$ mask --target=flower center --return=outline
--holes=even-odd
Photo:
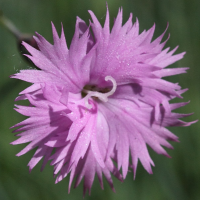
[[[87,85],[85,86],[82,92],[82,96],[85,97],[85,103],[87,108],[91,109],[92,107],[91,103],[90,105],[89,102],[89,98],[94,97],[92,98],[96,100],[98,99],[104,102],[106,102],[108,101],[108,97],[112,95],[116,91],[117,85],[117,84],[114,78],[110,76],[106,76],[105,79],[105,81],[111,81],[113,85],[112,89],[110,91],[110,88],[99,88],[95,86],[91,86]]]

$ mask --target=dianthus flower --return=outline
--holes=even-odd
[[[111,173],[121,181],[125,178],[130,167],[135,175],[137,166],[139,160],[148,173],[152,173],[151,165],[155,166],[147,150],[147,144],[157,153],[170,157],[162,146],[172,148],[171,144],[166,140],[178,141],[178,137],[165,128],[171,126],[187,126],[194,122],[185,122],[178,119],[190,115],[171,112],[175,109],[186,105],[188,103],[169,103],[170,100],[176,97],[181,98],[181,94],[185,91],[176,83],[172,83],[162,79],[162,77],[185,73],[187,68],[165,68],[169,65],[181,59],[185,53],[173,55],[177,48],[169,51],[169,48],[162,50],[166,42],[161,42],[165,32],[152,42],[155,25],[150,29],[139,34],[139,22],[132,23],[132,13],[126,23],[122,26],[122,10],[120,8],[112,29],[110,30],[108,9],[103,28],[92,11],[89,11],[92,21],[88,27],[83,20],[77,18],[74,35],[70,47],[67,47],[63,29],[60,38],[53,24],[52,25],[54,45],[52,45],[37,33],[34,38],[37,43],[39,50],[23,42],[24,45],[31,55],[26,55],[40,70],[22,70],[11,77],[32,83],[32,85],[21,92],[17,100],[23,100],[28,99],[30,106],[16,105],[16,110],[28,118],[12,127],[18,127],[14,132],[22,132],[16,135],[21,137],[11,144],[30,143],[16,156],[20,156],[37,147],[36,151],[28,165],[30,170],[44,157],[42,170],[49,159],[54,167],[54,174],[56,178],[56,184],[69,174],[69,192],[73,180],[76,179],[75,186],[76,188],[84,177],[84,193],[90,191],[96,174],[103,189],[102,175],[104,175],[114,191]],[[129,157],[132,158],[129,164]]]

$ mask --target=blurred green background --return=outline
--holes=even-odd
[[[53,167],[48,165],[42,173],[40,172],[41,162],[29,175],[27,164],[31,158],[35,150],[19,158],[15,156],[25,145],[12,146],[9,143],[16,139],[9,127],[21,121],[25,118],[13,110],[14,104],[14,100],[18,93],[29,85],[19,80],[9,79],[10,75],[15,73],[22,69],[30,68],[29,64],[23,60],[17,48],[15,39],[4,27],[0,26],[0,200],[49,200],[82,199],[82,195],[83,183],[76,190],[72,189],[70,194],[67,193],[68,183],[68,177],[61,182],[55,185],[53,175]],[[93,184],[91,196],[86,195],[85,199],[91,200],[92,199],[98,200],[102,199],[117,200],[125,199],[150,200],[148,199],[159,200],[186,200],[191,199],[196,200],[200,199],[200,138],[199,129],[200,123],[196,123],[190,127],[170,129],[180,138],[180,143],[173,143],[175,150],[167,150],[173,159],[167,158],[149,150],[152,158],[157,166],[153,169],[154,175],[149,175],[139,163],[135,181],[133,178],[133,173],[130,171],[126,179],[123,184],[114,178],[114,182],[116,193],[113,193],[104,179],[104,185],[105,189],[101,190],[97,178]],[[167,33],[171,33],[171,37],[166,46],[173,48],[177,45],[180,46],[177,52],[187,51],[186,57],[172,66],[177,67],[191,67],[187,74],[170,77],[169,80],[175,82],[179,82],[182,87],[190,89],[184,95],[184,101],[191,100],[190,104],[178,111],[186,113],[195,112],[194,115],[186,119],[188,121],[194,120],[199,118],[200,110],[200,72],[199,68],[200,58],[200,0],[107,0],[109,7],[111,20],[116,17],[119,7],[123,6],[124,16],[124,23],[128,18],[131,11],[134,17],[138,17],[140,24],[140,32],[144,29],[149,29],[155,21],[156,25],[155,37],[159,36],[165,29],[168,21],[169,27]],[[36,31],[52,42],[51,26],[50,22],[53,21],[59,33],[61,21],[64,26],[66,38],[69,45],[73,35],[74,31],[76,16],[78,16],[88,23],[90,17],[87,11],[92,9],[102,24],[104,23],[106,10],[106,4],[104,0],[4,0],[0,0],[0,8],[3,12],[22,32],[33,33]]]

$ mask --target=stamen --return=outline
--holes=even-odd
[[[113,83],[113,87],[110,91],[106,93],[102,93],[95,91],[82,90],[86,93],[87,93],[87,96],[85,98],[85,103],[87,108],[91,109],[92,107],[91,103],[90,105],[89,102],[89,98],[93,96],[93,97],[97,97],[100,100],[104,102],[107,102],[108,101],[108,97],[112,95],[113,95],[116,90],[117,86],[117,84],[114,78],[110,76],[106,76],[105,79],[105,81],[109,81],[108,80],[112,82]]]

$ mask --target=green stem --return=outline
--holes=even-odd
[[[4,16],[1,10],[0,11],[0,24],[1,24],[11,32],[16,38],[20,38],[21,34],[21,33],[11,21]]]

